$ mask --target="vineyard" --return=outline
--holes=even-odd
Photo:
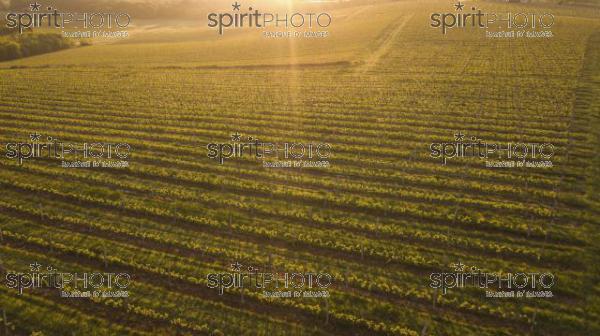
[[[139,29],[128,40],[76,48],[0,63],[0,335],[599,335],[600,329],[600,158],[595,146],[600,146],[600,8],[591,6],[466,2],[492,10],[551,11],[556,19],[551,39],[488,39],[477,29],[452,30],[446,35],[428,25],[432,12],[454,11],[451,2],[394,1],[335,8],[329,37],[321,39],[271,40],[250,29],[227,33],[221,37],[208,29]],[[556,150],[551,168],[488,168],[479,157],[454,158],[445,164],[430,155],[430,143],[452,142],[458,132],[497,143],[518,142],[552,143]],[[207,274],[230,272],[234,262],[264,271],[328,273],[333,278],[328,298],[271,298],[254,288],[229,288],[222,294],[207,286]],[[556,276],[551,298],[486,298],[485,290],[471,287],[449,289],[445,294],[429,286],[432,272],[452,272],[455,262],[490,272],[552,273]],[[71,273],[126,273],[131,275],[128,298],[63,298],[55,288],[26,288],[22,294],[6,285],[6,273],[29,273],[33,263]],[[330,143],[329,168],[266,168],[251,155],[219,162],[206,156],[208,143],[231,143],[233,133],[273,143]],[[8,159],[5,144],[30,142],[33,134],[74,143],[127,143],[131,149],[126,168],[64,168],[57,158]]]

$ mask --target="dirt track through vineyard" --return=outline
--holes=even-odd
[[[379,62],[382,57],[388,53],[394,42],[396,38],[406,25],[412,18],[413,14],[403,17],[402,22],[390,33],[377,48],[373,53],[371,53],[363,65],[359,67],[358,71],[363,73],[368,71],[376,66]]]

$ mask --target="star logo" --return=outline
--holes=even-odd
[[[232,3],[233,10],[235,10],[239,11],[240,9],[241,4],[240,4],[236,1],[233,5]]]
[[[240,134],[236,132],[236,133],[231,135],[232,141],[237,142],[237,141],[241,141],[241,136]]]
[[[458,2],[454,5],[456,9],[454,10],[458,11],[462,11],[464,6],[464,3],[463,5],[460,1]]]
[[[35,263],[28,265],[30,266],[30,270],[33,272],[38,272],[40,269],[42,265],[38,264],[40,263],[35,262]]]
[[[240,264],[240,263],[236,261],[234,264],[231,264],[231,270],[235,272],[239,272],[241,270],[242,264]]]
[[[41,137],[41,135],[36,132],[37,133],[31,134],[30,133],[30,137],[31,141],[38,141]]]
[[[456,141],[463,141],[465,137],[465,133],[464,135],[460,130],[459,132],[454,134],[455,140]]]
[[[459,261],[458,263],[454,263],[451,265],[457,273],[458,272],[462,272],[464,269],[466,265],[462,264],[463,263]]]
[[[31,11],[39,11],[41,6],[42,5],[36,2],[32,4],[30,4]]]

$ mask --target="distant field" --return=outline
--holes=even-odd
[[[0,260],[4,270],[28,272],[28,265],[35,262],[71,272],[126,272],[133,275],[129,299],[65,299],[46,289],[28,290],[22,295],[0,285],[0,308],[5,310],[10,335],[29,335],[36,330],[48,335],[522,335],[600,335],[600,216],[598,147],[600,143],[600,22],[598,13],[581,7],[551,8],[557,19],[552,39],[490,40],[468,29],[445,35],[428,27],[430,12],[453,10],[449,2],[396,2],[340,8],[327,40],[267,40],[255,31],[232,32],[219,39],[215,32],[189,25],[139,26],[127,41],[79,48],[0,63],[0,143],[27,141],[34,132],[71,142],[127,142],[134,148],[128,169],[63,169],[55,159],[30,159],[20,166],[0,149]],[[234,261],[266,269],[328,272],[334,276],[330,299],[266,299],[257,291],[228,290],[222,297],[207,287],[206,274],[227,271]],[[450,161],[446,166],[429,156],[429,143],[451,141],[458,130],[491,141],[553,142],[557,150],[553,169],[490,169],[475,158]],[[553,298],[487,299],[479,288],[454,289],[443,295],[428,287],[431,272],[449,271],[456,261],[490,271],[552,272],[558,276]],[[221,166],[206,155],[207,143],[228,141],[234,132],[272,142],[328,142],[334,150],[330,168],[292,169],[263,168],[251,159],[230,160]],[[485,4],[499,10],[522,5]]]

